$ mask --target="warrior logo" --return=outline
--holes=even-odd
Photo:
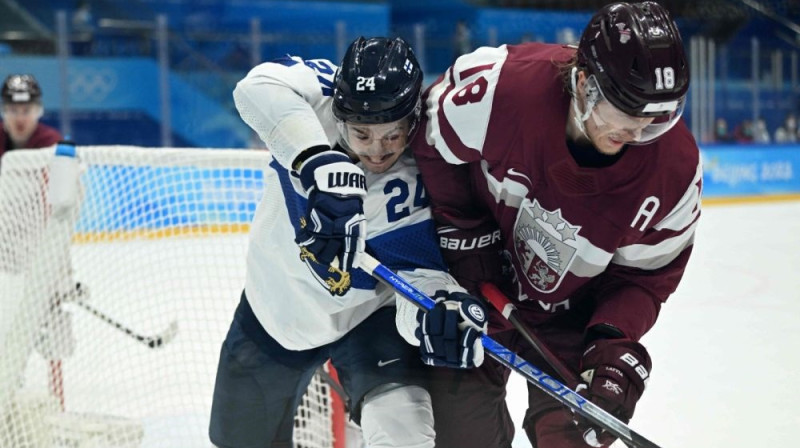
[[[549,211],[542,208],[535,198],[532,203],[527,199],[521,205],[514,231],[516,256],[524,276],[535,290],[545,293],[549,293],[557,289],[563,277],[573,260],[577,251],[577,243],[576,236],[581,227],[573,226],[562,217],[560,209]]]

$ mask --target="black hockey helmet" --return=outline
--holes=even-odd
[[[36,79],[31,74],[12,74],[7,77],[3,84],[1,93],[3,104],[14,104],[41,103],[41,98],[42,94],[41,89]]]
[[[684,48],[679,31],[666,10],[656,2],[628,3],[608,4],[595,14],[582,34],[577,53],[579,67],[588,70],[587,76],[594,75],[603,96],[622,112],[635,117],[654,117],[674,115],[676,122],[682,111],[688,90],[690,75]]]
[[[408,116],[410,120],[410,129],[414,128],[419,116],[421,106],[420,97],[423,75],[421,68],[410,46],[402,38],[369,38],[359,37],[348,48],[334,79],[333,114],[341,122],[364,124],[379,124],[393,122]]]

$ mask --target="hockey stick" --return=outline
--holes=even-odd
[[[564,405],[583,417],[614,435],[630,446],[641,448],[659,448],[659,446],[632,430],[627,425],[606,412],[601,408],[578,394],[557,380],[526,361],[498,343],[487,335],[482,335],[482,341],[485,351],[496,360],[510,369],[522,375],[528,381]],[[369,255],[365,253],[361,255],[360,265],[363,270],[390,287],[425,310],[431,310],[436,303],[429,297]]]
[[[146,345],[150,348],[158,348],[168,343],[174,338],[177,333],[178,328],[177,321],[172,321],[168,328],[157,334],[150,336],[143,335],[138,333],[121,323],[117,321],[83,301],[78,300],[69,303],[74,303],[98,318],[136,340]]]
[[[516,313],[517,309],[503,293],[494,284],[486,283],[480,284],[480,292],[514,327],[533,347],[539,354],[555,371],[568,386],[573,389],[581,382],[578,378],[556,355],[551,352],[533,332],[521,321],[517,318]]]

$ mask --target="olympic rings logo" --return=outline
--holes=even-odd
[[[114,91],[118,83],[117,73],[113,70],[109,68],[83,68],[72,71],[70,78],[69,92],[71,97],[82,101],[85,100],[98,102],[106,99],[112,91]]]

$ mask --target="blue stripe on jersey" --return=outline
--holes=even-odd
[[[290,67],[298,63],[297,61],[291,58],[291,56],[287,55],[279,58],[277,58],[270,62],[281,64]]]
[[[299,233],[300,219],[304,215],[307,205],[307,199],[296,192],[290,180],[291,175],[287,169],[282,166],[273,158],[269,165],[272,168],[277,172],[285,202],[291,222],[295,230],[295,234]]]
[[[425,268],[443,271],[448,271],[438,246],[438,239],[433,220],[427,220],[416,224],[406,226],[385,234],[367,240],[367,248],[382,264],[394,270],[410,270],[416,268]]]
[[[291,175],[287,169],[282,166],[273,159],[270,163],[270,167],[276,171],[281,184],[281,188],[292,226],[294,227],[295,235],[299,234],[300,226],[300,218],[304,216],[306,211],[308,201],[293,188],[290,178]],[[351,287],[358,289],[370,290],[375,289],[377,282],[372,276],[361,270],[356,270],[351,272]]]
[[[335,73],[335,66],[332,66],[328,61],[320,59],[308,60],[302,63],[312,69],[317,73],[317,78],[320,83],[320,86],[323,96],[333,96],[333,77]],[[300,63],[289,55],[284,56],[270,61],[272,62],[290,67]]]

